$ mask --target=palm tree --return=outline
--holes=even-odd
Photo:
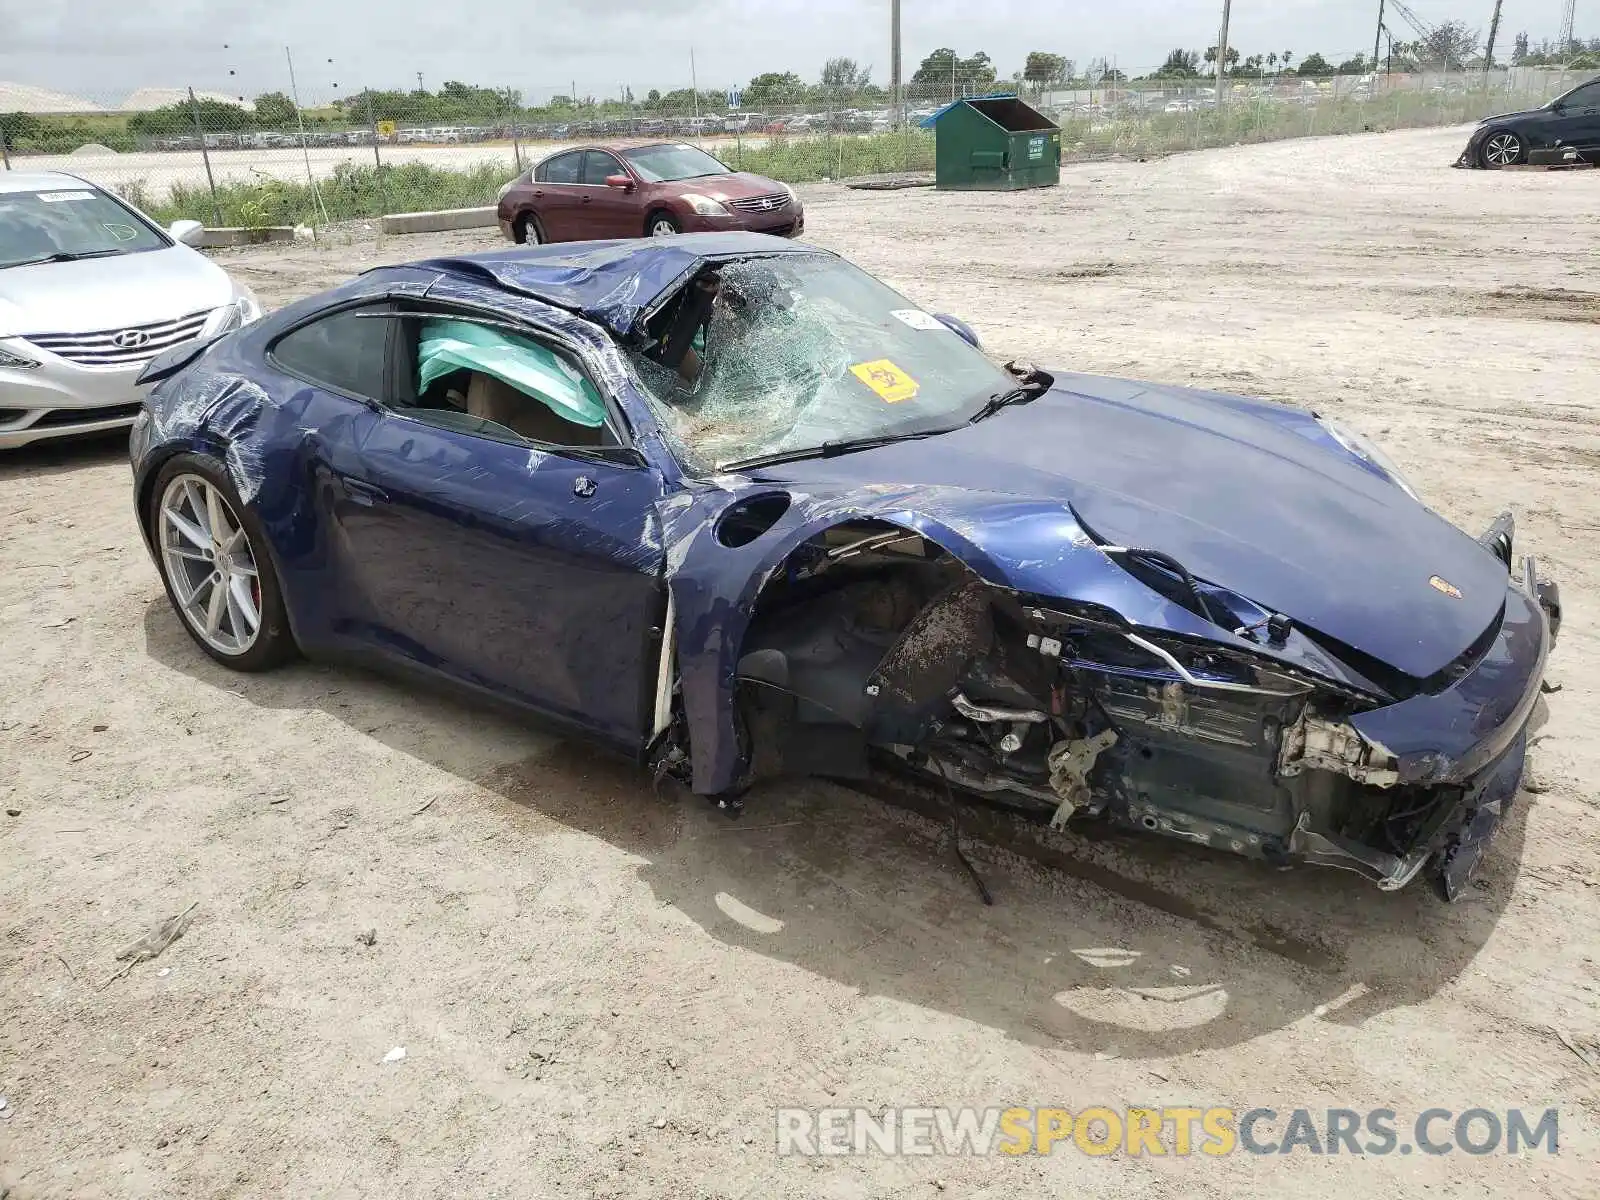
[[[1290,68],[1290,61],[1293,57],[1291,51],[1287,50],[1281,54],[1281,60],[1286,73]]]

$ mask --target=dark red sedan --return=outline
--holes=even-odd
[[[692,144],[670,143],[625,148],[596,146],[566,150],[548,157],[501,189],[497,216],[504,236],[520,244],[667,235],[677,233],[739,230],[793,237],[804,232],[804,215],[800,199],[788,185],[760,176],[736,171]]]

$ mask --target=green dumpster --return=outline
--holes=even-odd
[[[1060,169],[1060,127],[1012,94],[959,99],[920,123],[935,130],[936,187],[940,189],[990,190],[1015,190],[1059,184]]]

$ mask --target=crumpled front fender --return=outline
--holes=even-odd
[[[974,498],[969,490],[871,484],[845,493],[814,496],[771,483],[728,478],[706,488],[676,494],[662,503],[661,514],[669,583],[673,597],[683,702],[690,733],[694,791],[711,795],[734,786],[741,763],[733,716],[737,661],[759,593],[772,575],[801,546],[833,526],[853,520],[879,520],[920,534],[963,562],[984,581],[1016,588],[1014,565],[1002,563],[975,542],[976,530],[948,509],[955,503],[969,509]],[[738,502],[776,491],[790,496],[790,508],[768,531],[745,546],[730,548],[717,540],[718,519]],[[1062,562],[1069,556],[1066,540],[1077,528],[1059,505],[1054,511],[1064,518]],[[1084,543],[1076,544],[1084,561],[1104,558]]]

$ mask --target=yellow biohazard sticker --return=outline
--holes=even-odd
[[[914,398],[920,389],[918,383],[887,358],[853,365],[849,370],[887,403],[897,403]]]

